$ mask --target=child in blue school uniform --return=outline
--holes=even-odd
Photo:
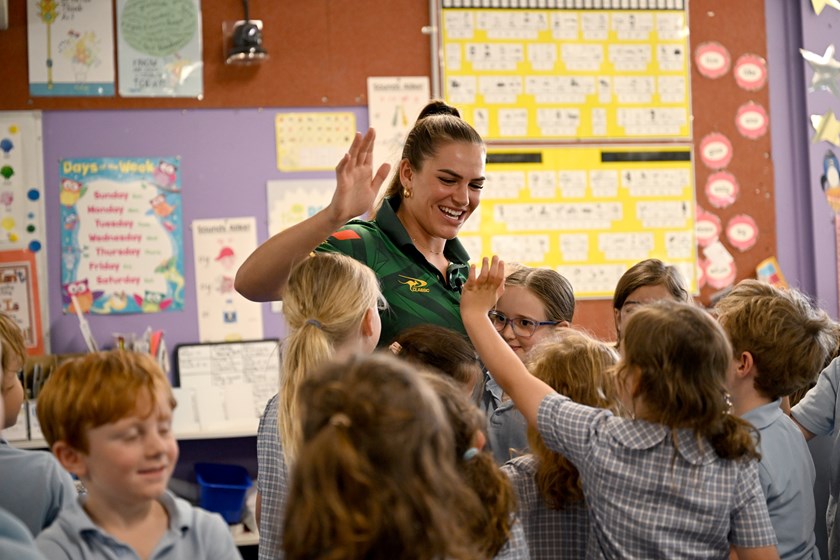
[[[520,519],[524,528],[532,560],[578,560],[585,557],[589,526],[589,513],[580,483],[580,475],[574,465],[562,455],[548,448],[537,430],[532,427],[527,430],[531,453],[514,458],[503,466],[502,470],[510,478],[517,495]],[[615,410],[618,404],[615,385],[609,371],[617,359],[617,354],[610,346],[573,329],[566,329],[562,335],[544,341],[531,352],[526,360],[526,365],[531,373],[558,392],[581,404]]]
[[[16,449],[4,439],[0,438],[0,471],[3,475],[0,485],[0,506],[20,519],[34,537],[52,523],[62,508],[75,501],[77,492],[71,477],[48,452]],[[0,312],[0,349],[2,369],[2,381],[0,391],[5,408],[2,427],[9,428],[15,424],[24,398],[24,392],[18,373],[22,370],[26,357],[25,343],[20,329],[10,316]]]
[[[381,330],[378,308],[384,303],[377,278],[370,268],[350,257],[335,253],[317,253],[300,262],[292,269],[284,291],[284,315],[289,328],[283,347],[279,393],[268,401],[260,422],[257,438],[258,478],[257,517],[260,533],[259,560],[282,560],[283,526],[289,484],[289,471],[295,460],[300,446],[301,410],[297,396],[300,385],[316,367],[336,357],[346,357],[355,353],[370,353],[375,349]]]
[[[5,558],[13,558],[17,560],[44,560],[34,543],[33,538],[28,529],[21,520],[0,506],[0,550]],[[6,483],[5,475],[8,471],[0,470],[0,486]],[[0,418],[4,417],[4,399],[0,398]]]
[[[528,560],[530,556],[523,528],[516,516],[516,498],[510,482],[499,470],[493,458],[484,448],[486,441],[485,429],[486,421],[484,415],[467,397],[453,379],[434,373],[423,373],[423,377],[439,398],[452,428],[455,442],[456,469],[462,477],[464,485],[474,491],[481,504],[479,508],[465,509],[465,516],[474,541],[479,547],[485,557],[497,560]]]
[[[178,458],[178,446],[171,429],[174,400],[168,380],[155,361],[146,354],[123,351],[90,354],[64,363],[50,376],[39,397],[38,415],[44,436],[61,464],[83,482],[86,491],[73,505],[62,510],[55,522],[37,537],[36,544],[45,556],[53,560],[94,560],[121,557],[155,560],[172,559],[241,559],[229,529],[222,517],[196,508],[168,491],[167,486]]]
[[[721,327],[701,309],[682,303],[659,302],[642,308],[629,319],[622,337],[623,356],[616,367],[617,382],[629,418],[618,417],[607,410],[575,403],[529,373],[524,364],[498,335],[488,314],[504,289],[504,264],[495,257],[490,264],[485,258],[479,275],[473,266],[461,300],[462,319],[480,356],[532,426],[536,426],[548,448],[566,456],[578,468],[590,513],[590,530],[586,558],[727,558],[731,547],[742,560],[777,559],[776,539],[758,478],[758,457],[749,424],[729,414],[725,388],[726,374],[732,360],[732,350]]]
[[[498,300],[492,314],[493,324],[501,337],[523,361],[531,349],[544,340],[560,333],[571,325],[575,309],[574,291],[568,280],[554,270],[547,268],[534,268],[518,265],[515,270],[509,273],[505,280],[505,292]],[[512,458],[528,452],[527,423],[510,399],[496,382],[491,368],[485,375],[485,387],[482,402],[482,408],[488,418],[489,446],[497,462],[501,465]]]
[[[729,336],[734,352],[736,367],[730,370],[729,387],[733,403],[733,413],[751,423],[759,433],[758,449],[761,454],[759,476],[777,539],[780,557],[784,560],[811,560],[819,558],[814,531],[816,516],[814,495],[815,467],[805,440],[796,424],[785,414],[781,407],[783,397],[811,384],[836,346],[835,326],[825,312],[814,308],[804,295],[795,290],[780,290],[766,283],[748,279],[737,284],[716,306],[718,320]]]

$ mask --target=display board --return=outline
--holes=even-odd
[[[178,345],[175,349],[175,361],[176,365],[173,386],[180,387],[183,404],[194,412],[191,419],[203,431],[228,430],[233,427],[250,428],[255,430],[266,403],[279,390],[280,358],[279,339],[268,340]]]
[[[687,10],[684,0],[628,2],[606,0],[585,3],[564,0],[489,2],[482,0],[444,0],[440,11],[442,88],[444,99],[457,106],[487,140],[547,141],[552,139],[587,140],[623,140],[635,138],[690,138],[690,115]]]
[[[554,268],[570,280],[577,298],[610,298],[621,274],[640,259],[659,258],[680,268],[694,292],[697,288],[695,258],[693,173],[690,148],[670,145],[655,146],[565,147],[493,147],[488,150],[487,176],[480,206],[465,225],[459,238],[473,257],[497,255],[509,262]]]

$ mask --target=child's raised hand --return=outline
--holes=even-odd
[[[486,257],[482,259],[482,268],[478,273],[475,265],[471,265],[467,281],[463,289],[460,307],[462,316],[472,313],[486,315],[495,305],[498,299],[504,293],[504,262],[494,255],[489,263]]]

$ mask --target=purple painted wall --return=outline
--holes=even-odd
[[[275,113],[302,109],[271,109],[247,110],[72,111],[44,112],[43,124],[48,260],[48,278],[60,279],[60,228],[51,226],[59,223],[58,172],[60,159],[79,157],[139,157],[169,155],[180,156],[183,191],[185,302],[183,311],[137,315],[89,316],[88,320],[95,338],[103,348],[112,346],[113,333],[143,333],[147,326],[163,330],[170,353],[177,343],[198,342],[198,329],[191,224],[194,219],[256,216],[258,227],[258,243],[267,239],[266,180],[299,177],[305,175],[277,171],[274,135]],[[52,353],[82,352],[86,350],[75,315],[61,314],[61,290],[53,283],[49,288],[48,298],[50,314],[46,329]],[[265,338],[284,337],[285,329],[281,315],[271,312],[269,304],[253,304],[263,306]],[[367,128],[367,112],[359,107],[338,109],[356,114],[358,128]],[[333,177],[331,172],[305,174],[309,178]]]

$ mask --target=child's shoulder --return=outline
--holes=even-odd
[[[28,477],[41,477],[45,476],[52,477],[63,475],[69,477],[53,455],[49,452],[44,451],[19,449],[7,444],[0,444],[0,471],[4,472],[4,477],[11,473],[19,473],[24,474]],[[42,482],[43,478],[39,478]]]

